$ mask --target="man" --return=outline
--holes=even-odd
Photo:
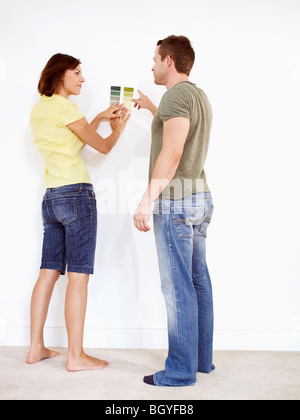
[[[158,108],[139,90],[140,98],[133,101],[136,107],[150,110],[154,117],[152,128],[152,141],[149,176],[150,183],[134,216],[134,223],[137,229],[143,232],[150,231],[149,221],[153,208],[154,230],[163,292],[166,303],[168,318],[169,352],[164,370],[144,378],[145,383],[157,386],[182,386],[193,385],[196,381],[197,372],[209,373],[215,369],[213,362],[213,327],[214,321],[212,287],[206,261],[206,232],[213,213],[212,197],[206,181],[204,165],[208,150],[212,118],[211,106],[205,93],[188,79],[195,60],[195,53],[188,38],[171,36],[157,43],[155,54],[153,72],[156,85],[166,85],[167,90]]]

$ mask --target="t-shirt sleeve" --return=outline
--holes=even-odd
[[[173,118],[181,117],[186,118],[190,120],[190,108],[185,93],[174,89],[167,92],[163,97],[160,104],[158,112],[159,116],[163,122],[165,122]]]
[[[79,110],[76,104],[70,102],[66,104],[65,103],[61,111],[61,115],[60,115],[62,123],[66,126],[70,124],[83,118],[84,118],[84,116]]]

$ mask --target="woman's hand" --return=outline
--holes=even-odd
[[[100,125],[103,120],[109,120],[113,118],[120,118],[121,116],[121,112],[124,110],[125,106],[124,104],[119,105],[119,101],[108,108],[108,109],[98,114],[90,124],[91,127],[96,131],[97,131]]]
[[[127,108],[125,107],[122,111],[120,115],[117,116],[119,117],[112,118],[110,122],[113,132],[117,131],[121,134],[124,130],[129,120],[131,115]]]
[[[109,107],[108,109],[100,113],[99,116],[101,119],[105,119],[120,118],[121,116],[120,111],[122,111],[125,109],[125,105],[123,104],[119,104],[119,102],[117,102]]]

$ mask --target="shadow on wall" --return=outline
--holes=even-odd
[[[109,155],[102,155],[87,146],[82,152],[82,157],[88,168],[97,194],[98,204],[98,212],[101,213],[101,206],[104,192],[98,188],[103,179],[109,179],[115,186],[117,204],[121,195],[127,202],[127,212],[120,214],[118,205],[115,214],[107,215],[99,214],[98,238],[95,269],[97,277],[101,277],[101,285],[96,287],[103,289],[103,293],[92,294],[89,299],[93,300],[93,305],[97,309],[97,320],[93,320],[93,323],[102,322],[101,299],[111,300],[111,313],[105,313],[105,319],[114,319],[113,313],[117,304],[119,318],[114,320],[122,326],[123,315],[128,322],[134,323],[138,318],[138,309],[140,305],[140,283],[142,275],[139,262],[140,254],[135,230],[132,219],[132,213],[138,205],[148,181],[148,168],[150,148],[150,125],[146,128],[142,117],[139,122],[140,113],[137,118],[132,116],[121,138]],[[25,129],[24,140],[27,161],[40,186],[39,193],[41,200],[44,192],[43,181],[45,166],[42,158],[33,142],[32,135],[30,129]],[[54,292],[51,313],[51,320],[59,327],[63,321],[63,311],[67,278],[59,282]],[[35,213],[35,223],[37,234],[42,240],[43,232],[41,214],[40,210]],[[129,191],[123,189],[124,183],[120,184],[120,173],[124,175],[134,188]],[[106,138],[110,133],[110,127],[108,122],[100,126],[99,134]],[[110,289],[111,282],[115,283],[118,293],[117,297],[106,292]],[[33,105],[38,102],[40,96],[36,95]]]
[[[133,223],[132,215],[139,203],[146,188],[148,180],[148,170],[150,147],[150,133],[132,117],[122,137],[110,154],[106,156],[99,155],[89,148],[83,151],[84,160],[88,166],[96,189],[99,215],[97,250],[95,267],[96,274],[101,280],[101,296],[97,297],[91,296],[90,299],[98,298],[98,303],[92,302],[98,314],[99,319],[106,319],[119,324],[123,322],[133,325],[138,318],[138,312],[141,305],[141,296],[140,287],[142,275],[141,268],[141,252],[139,248],[138,240]],[[106,296],[110,296],[111,304],[108,308],[105,304]],[[106,127],[102,127],[100,134],[104,136]],[[115,319],[117,314],[120,319]],[[107,200],[113,200],[109,204]]]

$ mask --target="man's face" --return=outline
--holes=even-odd
[[[155,63],[152,69],[152,70],[154,74],[154,80],[155,84],[160,85],[166,85],[167,77],[167,68],[168,70],[167,61],[167,57],[163,62],[159,53],[159,49],[160,47],[158,46],[155,51],[154,62]]]

